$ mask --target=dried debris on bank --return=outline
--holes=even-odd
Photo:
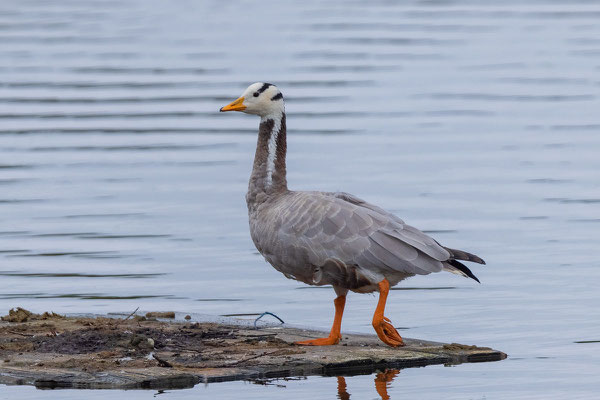
[[[41,387],[107,388],[175,388],[190,387],[200,382],[322,374],[326,375],[360,373],[371,373],[379,369],[500,360],[506,357],[504,353],[487,348],[406,339],[407,346],[394,349],[381,344],[374,335],[344,335],[342,344],[335,346],[309,347],[295,345],[293,341],[322,336],[323,332],[284,327],[273,327],[257,329],[247,326],[209,323],[164,321],[156,318],[174,318],[174,313],[148,313],[144,316],[130,315],[122,319],[102,317],[66,317],[53,313],[35,314],[21,308],[10,310],[0,323],[0,384],[31,384]]]

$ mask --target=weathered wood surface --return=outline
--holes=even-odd
[[[400,348],[390,348],[380,342],[375,335],[345,335],[338,346],[309,347],[293,345],[294,341],[323,336],[323,332],[279,326],[256,329],[250,326],[209,323],[172,322],[132,318],[127,320],[106,318],[66,318],[54,315],[31,317],[25,322],[0,322],[0,384],[27,384],[48,388],[184,388],[203,382],[313,375],[348,375],[369,373],[390,368],[396,369],[437,364],[453,364],[502,360],[507,356],[499,351],[487,348],[405,339],[407,346]]]

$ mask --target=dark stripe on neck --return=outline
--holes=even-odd
[[[278,93],[278,94],[272,97],[271,100],[274,101],[281,99],[283,99],[283,97],[282,93]]]
[[[263,86],[256,92],[260,93],[264,92],[268,87],[273,86],[272,84],[268,83],[264,83]]]

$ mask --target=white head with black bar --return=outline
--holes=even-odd
[[[283,95],[275,85],[269,83],[257,82],[249,86],[238,99],[225,106],[220,109],[221,112],[232,111],[239,111],[250,114],[259,115],[263,119],[271,118],[275,120],[283,114],[285,109],[284,106]]]

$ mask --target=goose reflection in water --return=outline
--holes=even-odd
[[[397,369],[387,369],[383,372],[380,372],[376,374],[374,381],[376,390],[382,400],[388,400],[391,398],[388,394],[388,388],[393,380],[401,371]],[[350,393],[348,393],[347,388],[345,377],[341,376],[337,376],[338,388],[338,393],[337,398],[341,400],[346,400],[350,399]]]

